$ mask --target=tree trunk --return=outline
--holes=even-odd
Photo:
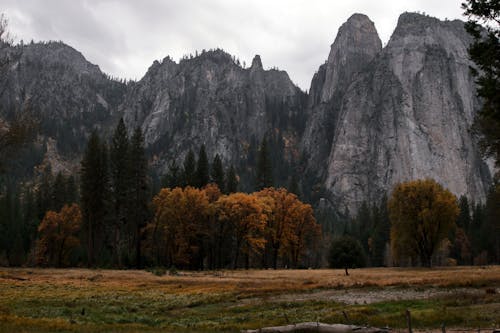
[[[345,275],[348,276],[349,276],[348,269],[348,267],[345,267]]]

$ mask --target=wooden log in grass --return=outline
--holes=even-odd
[[[267,327],[254,330],[243,330],[242,333],[257,333],[261,332],[276,333],[299,332],[313,332],[336,333],[348,333],[352,332],[361,333],[386,333],[390,330],[370,327],[362,327],[353,325],[335,324],[327,324],[316,322],[307,322],[291,325],[271,327]]]

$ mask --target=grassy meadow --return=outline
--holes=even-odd
[[[418,330],[439,330],[443,321],[449,329],[487,329],[500,328],[500,266],[482,267],[455,267],[424,269],[408,268],[374,268],[350,270],[350,276],[344,276],[343,270],[250,270],[195,272],[178,272],[176,276],[167,274],[160,276],[146,271],[128,270],[0,268],[0,332],[202,332],[236,332],[240,330],[308,321],[357,324],[403,329],[406,324],[404,313],[407,308],[411,310],[414,328]]]

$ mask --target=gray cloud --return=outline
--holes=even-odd
[[[20,40],[61,40],[82,52],[88,60],[99,65],[103,71],[117,77],[140,79],[154,60],[163,58],[168,55],[175,59],[198,50],[220,47],[249,64],[255,54],[260,54],[265,68],[278,67],[287,71],[294,82],[304,89],[308,89],[313,74],[326,59],[331,45],[340,26],[351,15],[356,12],[367,14],[375,24],[383,42],[387,42],[396,24],[398,16],[404,11],[420,11],[439,18],[461,19],[460,0],[399,0],[352,0],[348,1],[320,0],[256,0],[252,1],[234,0],[94,0],[69,1],[65,0],[0,0],[0,7],[10,20],[10,31]]]

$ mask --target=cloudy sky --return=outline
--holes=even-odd
[[[388,41],[397,21],[399,14],[405,11],[418,11],[443,19],[464,19],[460,7],[461,0],[249,0],[20,0],[0,0],[0,11],[7,16],[11,33],[19,41],[61,40],[79,50],[90,61],[98,65],[106,73],[121,78],[140,79],[153,61],[169,55],[175,60],[198,50],[220,47],[249,64],[255,54],[260,54],[265,68],[276,67],[286,70],[294,82],[304,89],[308,89],[312,75],[327,58],[330,46],[341,24],[353,13],[363,13],[369,16],[374,23],[384,44]]]

